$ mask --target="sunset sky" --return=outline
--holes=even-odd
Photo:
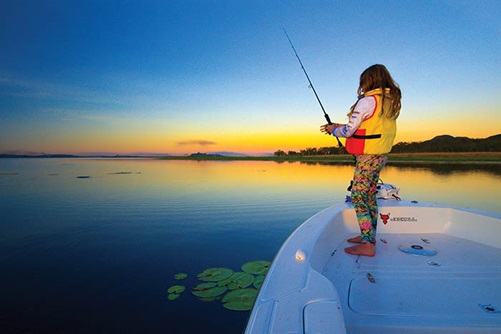
[[[422,141],[444,134],[482,138],[501,133],[501,84],[501,1],[429,0],[352,1],[188,0],[122,0],[2,0],[0,7],[0,153],[25,152],[64,153],[147,153],[188,154],[196,152],[237,152],[255,155],[313,147],[336,146],[335,139],[321,134],[318,127],[325,122],[321,110],[284,34],[286,29],[327,111],[334,122],[344,122],[349,108],[355,100],[360,73],[371,64],[385,64],[403,91],[402,110],[398,123],[397,141]]]

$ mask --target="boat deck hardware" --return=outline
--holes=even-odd
[[[403,244],[398,247],[399,250],[407,254],[421,256],[433,256],[437,254],[437,250],[419,245],[415,244],[410,245],[408,244]]]
[[[371,283],[376,283],[375,278],[369,273],[366,274],[366,275],[368,279]]]
[[[479,304],[479,308],[480,306],[485,312],[490,314],[497,313],[501,313],[501,310],[498,309],[490,304],[485,304],[487,305],[481,304]]]
[[[441,266],[441,263],[436,261],[428,261],[427,263],[431,266]]]

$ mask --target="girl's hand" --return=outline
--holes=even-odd
[[[333,131],[335,127],[339,127],[344,125],[342,124],[335,123],[331,124],[327,124],[323,125],[320,127],[320,131],[325,134],[329,134],[328,135],[332,134]]]
[[[320,127],[320,131],[325,134],[329,134],[329,136],[332,132],[333,128],[333,124],[325,124],[321,126]]]

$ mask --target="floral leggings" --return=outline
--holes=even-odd
[[[380,172],[387,162],[387,155],[357,155],[353,181],[351,192],[351,200],[354,206],[361,233],[362,243],[370,242],[375,244],[376,236],[376,232],[378,216],[378,209],[376,195]]]

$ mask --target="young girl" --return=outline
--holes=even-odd
[[[401,91],[384,65],[376,64],[366,69],[360,76],[360,84],[358,90],[359,99],[350,109],[348,124],[333,124],[321,126],[321,131],[326,134],[331,134],[337,137],[346,137],[346,150],[355,156],[356,162],[351,193],[351,200],[354,207],[361,232],[360,236],[348,239],[349,242],[359,244],[345,249],[347,253],[356,255],[375,256],[376,233],[378,210],[376,198],[376,188],[380,173],[387,161],[387,155],[391,150],[396,133],[396,121],[401,108]]]

